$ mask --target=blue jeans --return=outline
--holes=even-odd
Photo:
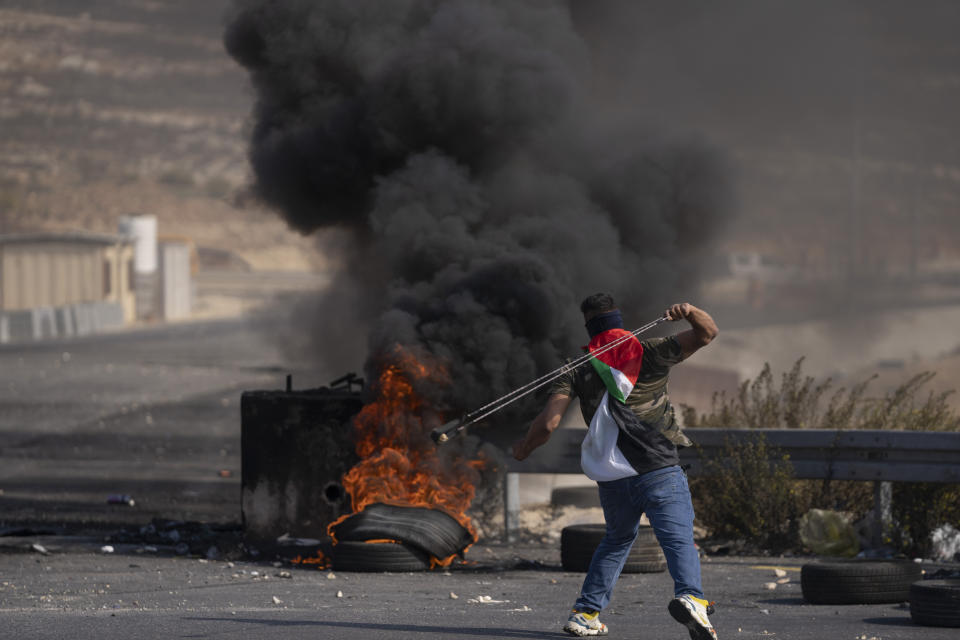
[[[671,466],[640,475],[613,481],[598,482],[600,499],[606,522],[606,533],[593,555],[588,571],[575,607],[580,610],[589,609],[601,611],[609,604],[614,586],[619,577],[638,532],[641,515],[646,513],[665,556],[669,572],[673,579],[675,596],[687,594],[703,599],[698,552],[694,545],[693,528],[694,513],[686,475],[679,466]]]

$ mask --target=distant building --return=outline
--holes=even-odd
[[[5,235],[0,235],[0,342],[6,342],[86,334],[132,321],[136,316],[135,298],[132,288],[134,268],[134,245],[124,236],[81,232],[62,233],[39,232]]]

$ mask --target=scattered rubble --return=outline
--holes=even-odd
[[[143,546],[136,551],[156,553],[161,549],[167,549],[179,555],[190,555],[202,557],[209,560],[240,559],[248,555],[255,556],[254,550],[244,546],[242,527],[238,524],[212,524],[189,521],[168,520],[157,518],[145,525],[125,528],[110,535],[106,541],[114,543],[139,544]]]
[[[509,603],[509,600],[497,600],[488,595],[480,595],[475,598],[468,599],[467,602],[477,604],[492,604]]]

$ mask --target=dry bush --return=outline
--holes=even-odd
[[[889,429],[940,431],[960,431],[960,417],[946,403],[951,392],[922,394],[923,388],[936,374],[926,372],[917,375],[881,397],[868,397],[866,391],[873,377],[851,387],[834,388],[831,378],[821,381],[802,374],[802,358],[776,383],[768,364],[755,379],[745,381],[732,397],[716,393],[710,413],[700,415],[687,406],[683,408],[686,427],[744,428]],[[699,521],[718,537],[742,539],[775,551],[797,544],[796,533],[800,516],[812,507],[849,512],[858,519],[872,509],[873,492],[871,483],[833,480],[795,480],[788,457],[781,451],[767,445],[761,437],[747,444],[727,445],[719,460],[703,460],[705,475],[690,484]],[[903,551],[924,554],[929,550],[930,532],[941,523],[960,525],[960,484],[942,485],[898,483],[894,485],[893,515],[896,522],[894,541]]]
[[[780,551],[790,547],[796,539],[797,523],[804,512],[801,500],[797,500],[793,470],[787,456],[768,446],[761,433],[754,440],[743,443],[727,443],[719,459],[703,459],[704,475],[691,480],[690,485],[698,522],[709,530],[714,537],[740,539],[773,551]]]
[[[767,363],[755,379],[743,381],[735,395],[729,397],[724,393],[715,394],[710,412],[701,415],[689,407],[684,407],[684,424],[689,427],[752,428],[889,429],[940,431],[960,431],[960,417],[950,407],[946,400],[953,392],[930,392],[924,397],[920,394],[924,387],[936,374],[932,372],[920,373],[878,398],[867,397],[866,391],[874,376],[851,387],[835,387],[831,377],[819,382],[811,376],[802,375],[802,358],[797,361],[789,372],[783,374],[778,388],[770,367]]]

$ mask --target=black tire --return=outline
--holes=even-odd
[[[561,533],[561,563],[564,570],[574,572],[584,572],[588,570],[591,559],[605,532],[605,524],[581,524],[565,527]],[[666,571],[666,561],[651,527],[641,526],[623,569],[623,573],[647,573]]]
[[[551,504],[558,506],[595,507],[600,507],[599,493],[597,485],[595,484],[591,486],[575,486],[554,488],[551,493]]]
[[[927,626],[952,627],[960,627],[960,579],[942,579],[940,580],[925,580],[916,582],[911,585],[909,594],[911,619],[917,624]]]
[[[334,571],[351,572],[402,572],[423,571],[429,567],[429,558],[425,553],[407,545],[396,543],[375,543],[344,541],[334,545],[332,555],[332,567]]]
[[[337,541],[396,540],[421,550],[429,556],[444,559],[460,552],[475,541],[468,531],[452,517],[439,510],[416,507],[402,507],[376,503],[367,506],[364,510],[351,516],[333,528],[333,533]]]
[[[838,562],[805,564],[801,570],[801,586],[804,599],[813,604],[874,604],[906,602],[909,598],[911,584],[921,578],[922,570],[917,563],[898,561],[842,561]]]

